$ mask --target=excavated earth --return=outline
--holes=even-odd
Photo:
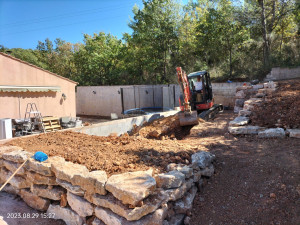
[[[166,167],[169,163],[177,163],[190,164],[191,160],[190,155],[199,150],[197,146],[181,145],[177,139],[181,139],[188,135],[192,126],[186,127],[180,127],[178,118],[176,115],[157,120],[151,123],[147,123],[141,128],[135,128],[132,136],[126,134],[119,137],[115,136],[101,137],[68,131],[64,132],[58,132],[43,134],[37,136],[15,139],[7,144],[12,145],[19,146],[28,151],[32,152],[41,151],[45,152],[49,156],[60,156],[71,162],[85,165],[90,171],[97,170],[103,170],[110,174],[120,173],[130,171],[146,170],[150,168],[156,168],[157,172],[165,171]]]
[[[214,121],[202,123],[192,128],[190,134],[181,140],[171,139],[166,136],[166,140],[146,139],[141,136],[101,137],[90,136],[78,133],[66,132],[51,133],[25,139],[17,139],[10,143],[34,151],[42,150],[51,155],[60,155],[71,161],[88,165],[89,169],[104,169],[111,174],[127,171],[146,169],[153,166],[158,169],[163,169],[168,162],[184,162],[189,161],[191,152],[202,150],[209,151],[216,155],[216,173],[209,179],[204,182],[204,188],[196,195],[191,215],[190,224],[194,225],[245,224],[278,224],[295,225],[300,224],[300,139],[293,138],[273,139],[260,139],[255,136],[234,137],[228,133],[228,123],[237,116],[231,112],[220,113]]]
[[[264,104],[255,107],[253,111],[252,110],[253,115],[251,117],[252,124],[270,128],[278,127],[295,129],[296,128],[300,128],[300,79],[296,79],[294,80],[284,81],[278,82],[278,87],[276,91],[272,93]]]

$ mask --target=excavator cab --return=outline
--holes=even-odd
[[[191,73],[187,76],[190,88],[190,95],[191,97],[190,102],[192,110],[197,110],[198,113],[201,113],[201,111],[206,110],[212,107],[213,103],[213,98],[212,87],[209,73],[206,71],[197,71],[199,72],[195,72]],[[198,82],[199,82],[199,77],[202,84],[202,89],[198,91],[195,85]]]

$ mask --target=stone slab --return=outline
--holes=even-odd
[[[32,193],[37,195],[37,196],[53,200],[61,200],[61,195],[65,193],[66,193],[65,189],[59,186],[53,186],[43,185],[39,185],[33,184],[30,189]]]
[[[156,184],[157,182],[157,187],[167,189],[171,188],[175,188],[180,187],[185,180],[185,175],[182,173],[176,170],[174,170],[167,173],[162,173],[155,176]]]
[[[174,189],[171,189],[165,190],[165,192],[168,196],[168,200],[166,201],[175,201],[183,197],[188,190],[193,186],[193,178],[192,178],[183,183],[183,185],[178,188]]]
[[[283,128],[269,128],[271,129],[267,129],[263,131],[261,131],[258,133],[258,137],[261,138],[284,138],[285,136],[285,132]]]
[[[72,210],[69,208],[63,208],[58,205],[51,204],[48,209],[47,212],[48,214],[52,214],[54,215],[54,219],[61,219],[68,225],[80,225],[84,224],[84,220],[77,214]]]
[[[300,138],[300,129],[287,129],[288,133],[289,133],[289,137],[296,138]]]
[[[233,127],[239,126],[243,126],[248,124],[250,120],[249,117],[241,116],[236,117],[233,121],[231,121],[229,122],[229,126],[235,126]]]
[[[160,191],[157,191],[157,192],[151,195],[143,201],[143,203],[140,207],[130,208],[122,203],[121,201],[117,199],[111,194],[104,196],[96,194],[92,196],[92,201],[95,205],[100,206],[106,208],[108,208],[115,213],[125,218],[129,221],[139,220],[140,218],[153,212],[158,209],[167,198],[167,196],[164,192]]]
[[[162,225],[165,218],[166,218],[167,214],[167,207],[165,204],[165,206],[146,216],[137,221],[128,221],[124,218],[114,213],[108,209],[107,209],[100,207],[96,207],[95,210],[95,214],[97,218],[98,218],[106,224],[113,225]]]
[[[112,193],[115,197],[123,202],[123,204],[129,204],[135,206],[152,193],[153,193],[156,187],[156,182],[154,178],[149,174],[149,171],[139,171],[135,172],[130,172],[116,175],[112,175],[108,180],[105,187],[108,191]],[[151,173],[152,175],[152,170]]]
[[[192,162],[192,164],[196,165],[201,168],[205,168],[211,165],[211,164],[215,159],[216,158],[215,155],[209,152],[204,151],[200,151],[195,153],[191,156]]]
[[[210,166],[200,170],[201,175],[207,177],[211,177],[214,173],[214,167],[215,166],[211,165]]]
[[[29,188],[31,184],[29,180],[24,178],[24,177],[17,175],[13,176],[9,182],[14,188],[19,189],[25,188]],[[13,173],[5,168],[3,166],[0,170],[0,180],[4,181],[4,182],[8,180]]]
[[[80,186],[74,185],[73,185],[69,182],[56,178],[56,180],[57,184],[58,184],[69,191],[70,192],[79,196],[84,196],[85,192]]]
[[[46,211],[48,208],[50,204],[50,200],[42,198],[30,192],[29,190],[25,189],[21,189],[20,191],[20,195],[21,197],[26,203],[28,205],[31,207],[40,211]]]
[[[93,171],[83,175],[74,175],[74,179],[76,180],[80,180],[77,182],[72,182],[74,183],[80,186],[81,186],[81,188],[90,193],[97,193],[103,195],[104,195],[107,193],[105,187],[105,185],[107,181],[107,175],[105,171]]]
[[[75,195],[70,192],[68,192],[67,195],[67,200],[70,206],[79,216],[84,217],[90,216],[93,214],[94,210],[94,208],[92,204],[87,201],[83,198],[79,196]]]
[[[247,126],[233,127],[228,127],[229,134],[230,133],[235,135],[244,134],[258,134],[261,130],[262,132],[265,128],[257,126],[249,126],[251,125]]]
[[[55,176],[45,176],[35,172],[31,171],[27,171],[26,176],[29,181],[34,184],[38,184],[53,185],[57,185],[56,179]]]
[[[40,174],[46,176],[54,176],[54,174],[52,170],[51,169],[51,164],[54,163],[61,162],[65,162],[65,161],[62,157],[54,156],[53,157],[49,157],[46,161],[40,162],[31,157],[25,165],[25,167],[26,169]]]
[[[21,165],[21,163],[11,162],[13,161],[2,160],[2,164],[4,167],[12,172],[15,172]],[[27,172],[26,171],[23,166],[22,168],[20,168],[18,172],[15,174],[19,175],[23,175]]]
[[[2,158],[6,160],[18,163],[22,163],[28,159],[28,158],[32,156],[32,154],[22,150],[16,150],[12,151],[9,151],[2,154]]]
[[[193,186],[186,194],[183,198],[174,203],[174,209],[176,214],[185,214],[189,211],[191,211],[193,204],[193,202],[197,192],[197,187]]]
[[[22,149],[22,148],[15,146],[0,146],[0,159],[1,159],[3,154],[6,153],[13,151],[21,151]]]

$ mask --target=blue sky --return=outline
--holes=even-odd
[[[53,41],[57,38],[73,43],[82,42],[83,38],[83,34],[90,34],[102,32],[109,33],[121,38],[123,33],[127,32],[131,34],[131,30],[128,26],[128,23],[133,16],[132,9],[135,4],[140,8],[143,8],[142,0],[0,0],[0,44],[8,48],[30,48],[35,49],[39,40],[43,41],[47,38]],[[182,2],[187,4],[188,0],[182,0]]]
[[[0,44],[10,48],[36,48],[37,44],[39,40],[44,41],[47,37],[53,40],[58,37],[71,43],[82,42],[84,32],[90,34],[97,33],[102,31],[116,36],[121,38],[123,33],[127,32],[131,33],[131,29],[127,25],[130,20],[130,16],[133,17],[132,9],[135,4],[142,8],[142,0],[87,0],[83,1],[77,0],[0,0]]]

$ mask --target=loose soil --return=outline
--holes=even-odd
[[[271,128],[277,127],[288,128],[300,128],[300,82],[299,78],[294,80],[284,81],[278,82],[278,87],[276,91],[269,96],[267,101],[263,104],[259,106],[255,106],[255,108],[251,117],[252,123],[259,126]]]
[[[159,170],[171,161],[180,162],[190,161],[190,153],[200,150],[210,151],[216,155],[217,159],[215,164],[216,172],[213,177],[205,181],[204,188],[196,195],[191,216],[191,224],[195,225],[220,224],[281,224],[293,225],[300,224],[300,150],[300,139],[287,138],[281,139],[259,139],[255,136],[248,136],[234,137],[228,133],[228,123],[237,116],[231,112],[220,113],[215,120],[211,122],[201,123],[191,129],[191,134],[182,140],[170,139],[163,140],[147,139],[140,136],[106,137],[95,137],[77,133],[70,133],[60,132],[32,137],[29,142],[18,138],[12,143],[33,151],[41,150],[50,155],[60,155],[72,161],[84,164],[84,160],[89,161],[89,169],[95,169],[97,164],[100,169],[104,169],[111,174],[134,170],[146,169],[152,166]]]

